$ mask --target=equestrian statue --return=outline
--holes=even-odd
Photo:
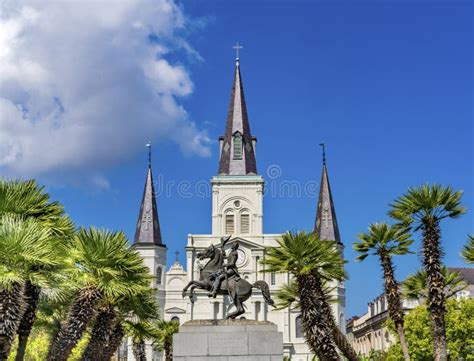
[[[200,271],[199,281],[191,280],[181,292],[184,298],[189,288],[189,296],[191,303],[194,303],[194,291],[196,288],[208,291],[208,296],[214,298],[218,295],[228,295],[232,301],[236,309],[234,312],[228,314],[226,318],[234,319],[245,312],[243,304],[252,294],[252,288],[256,288],[260,289],[266,303],[273,306],[274,302],[271,297],[268,285],[265,281],[260,280],[252,284],[240,277],[237,266],[238,255],[237,251],[239,246],[236,241],[231,247],[231,250],[228,255],[225,254],[224,247],[229,241],[231,236],[221,238],[221,245],[220,249],[213,245],[209,246],[204,252],[197,253],[198,260],[210,259]]]

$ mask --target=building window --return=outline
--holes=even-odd
[[[235,229],[235,225],[234,216],[233,214],[227,214],[225,218],[225,233],[228,234],[233,234]]]
[[[156,272],[156,281],[157,285],[161,285],[162,283],[162,269],[161,267],[157,267]]]
[[[295,320],[295,328],[296,338],[303,338],[304,336],[304,334],[302,317],[301,315],[299,316],[297,316]]]
[[[174,315],[171,319],[171,321],[177,322],[179,325],[180,321],[179,317],[175,316]]]
[[[276,283],[276,276],[275,272],[271,272],[271,285],[275,285]]]
[[[241,230],[240,234],[246,234],[250,233],[250,215],[248,214],[242,214],[241,217],[241,226],[240,224]]]
[[[233,155],[234,160],[241,160],[242,158],[242,149],[243,151],[242,142],[242,137],[240,133],[236,133],[234,136],[234,157]]]

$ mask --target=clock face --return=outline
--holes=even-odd
[[[238,260],[237,258],[236,266],[239,268],[244,266],[247,262],[247,256],[244,250],[239,249],[237,250],[238,256]]]

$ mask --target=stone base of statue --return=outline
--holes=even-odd
[[[283,344],[282,333],[277,331],[277,325],[267,321],[243,320],[195,320],[184,323],[173,339],[173,361],[283,361]]]

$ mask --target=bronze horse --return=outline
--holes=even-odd
[[[226,316],[233,319],[246,312],[242,304],[252,295],[252,288],[256,288],[260,289],[266,303],[273,306],[274,302],[271,297],[268,285],[265,281],[258,281],[252,284],[242,278],[231,277],[227,280],[223,281],[218,292],[219,295],[229,295],[237,309]],[[189,287],[189,297],[192,303],[194,303],[194,288],[210,291],[213,284],[210,275],[223,268],[224,256],[221,250],[212,245],[203,252],[197,254],[198,259],[202,260],[208,258],[210,259],[201,270],[199,281],[193,280],[188,283],[182,292],[184,298]]]

